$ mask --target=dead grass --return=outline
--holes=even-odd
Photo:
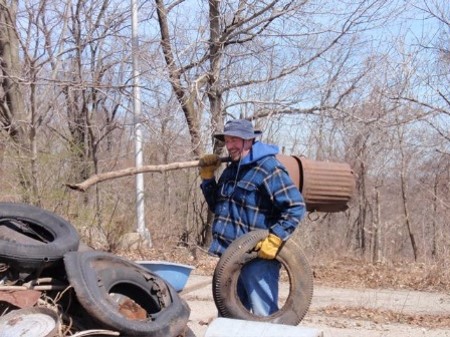
[[[442,315],[412,314],[408,314],[387,310],[358,307],[330,306],[320,309],[310,309],[309,314],[319,315],[323,316],[344,318],[363,321],[369,321],[378,324],[402,324],[416,326],[423,328],[440,328],[447,329],[450,325],[450,317],[447,315]]]
[[[341,259],[336,261],[314,265],[314,273],[315,281],[320,284],[350,288],[379,288],[406,289],[422,291],[443,292],[450,290],[450,271],[442,266],[435,264],[431,265],[427,265],[420,263],[388,264],[373,264],[353,259]]]
[[[437,264],[429,265],[421,263],[385,264],[374,264],[351,258],[341,258],[341,259],[312,264],[315,284],[347,288],[368,288],[375,289],[379,288],[400,289],[406,289],[422,291],[441,292],[450,291],[450,270]],[[120,255],[133,260],[161,260],[186,264],[195,266],[195,273],[202,275],[212,275],[218,259],[207,254],[202,248],[175,247],[160,249],[150,249],[138,251],[121,252]]]

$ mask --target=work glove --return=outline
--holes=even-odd
[[[258,251],[258,257],[263,259],[267,259],[270,260],[275,258],[283,242],[282,239],[277,236],[273,234],[269,234],[266,238],[257,243],[256,247],[255,245],[255,250]]]
[[[215,154],[207,154],[200,158],[199,165],[199,172],[202,179],[211,179],[214,177],[214,173],[219,167],[221,163],[221,160],[219,156]]]

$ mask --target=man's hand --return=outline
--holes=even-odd
[[[200,175],[202,179],[211,179],[214,177],[214,173],[219,167],[221,163],[221,160],[219,156],[215,154],[207,154],[200,158],[199,165],[200,166],[199,171]]]
[[[275,258],[283,242],[282,239],[277,236],[273,234],[269,234],[266,238],[257,243],[256,247],[255,245],[255,250],[258,251],[258,257],[263,259],[267,259],[270,260]]]

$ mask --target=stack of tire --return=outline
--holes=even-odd
[[[47,297],[58,296],[58,305],[62,308],[64,317],[69,317],[71,326],[78,324],[79,329],[106,329],[119,332],[121,336],[133,336],[152,337],[161,336],[174,337],[184,333],[191,312],[188,305],[169,284],[155,274],[135,263],[109,253],[91,250],[80,251],[80,236],[74,227],[67,221],[53,213],[32,205],[13,203],[0,203],[0,263],[7,268],[1,268],[0,275],[1,284],[13,284],[18,285],[44,278],[49,279],[58,284],[66,284],[69,290],[64,295],[48,292]],[[134,317],[122,310],[124,305],[131,304],[139,309],[140,316]]]

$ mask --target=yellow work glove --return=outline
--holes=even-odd
[[[220,157],[218,155],[214,154],[207,154],[200,158],[199,165],[199,172],[202,179],[211,179],[214,177],[214,173],[219,167],[221,163]]]
[[[258,251],[258,257],[263,259],[267,259],[270,260],[275,258],[283,242],[282,239],[277,236],[273,234],[269,234],[266,238],[257,243],[256,247],[255,245],[255,250]]]

